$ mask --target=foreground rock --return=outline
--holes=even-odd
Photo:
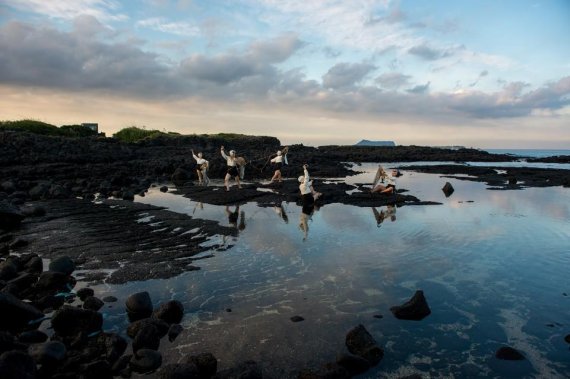
[[[384,355],[383,349],[379,347],[374,339],[362,324],[352,329],[347,333],[345,342],[348,349],[351,353],[363,358],[372,366],[377,365],[382,359]]]

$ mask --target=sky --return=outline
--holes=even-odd
[[[306,145],[353,144],[362,139],[395,141],[398,145],[458,145],[481,148],[570,148],[570,0],[413,0],[303,0],[137,0],[0,0],[0,120],[35,119],[58,125],[96,121],[108,136],[129,125],[186,134],[222,132],[277,136],[283,144],[302,143]]]

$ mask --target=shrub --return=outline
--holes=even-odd
[[[120,130],[118,133],[113,134],[113,138],[117,139],[121,141],[131,143],[138,142],[145,139],[152,138],[166,134],[162,132],[157,130],[148,130],[136,127],[137,126],[132,126]]]

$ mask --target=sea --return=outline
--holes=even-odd
[[[389,168],[401,167],[399,186],[420,199],[441,203],[437,205],[390,207],[360,207],[330,203],[317,209],[303,228],[301,208],[296,204],[283,202],[272,207],[260,207],[255,203],[240,204],[240,227],[235,237],[218,236],[206,244],[213,248],[197,257],[200,269],[173,278],[93,287],[100,297],[115,295],[121,302],[134,292],[148,291],[155,305],[174,298],[185,306],[184,332],[174,341],[162,340],[163,364],[182,362],[188,355],[210,352],[218,359],[218,370],[229,368],[247,360],[257,361],[267,378],[296,378],[300,369],[318,369],[347,351],[344,338],[350,329],[362,324],[384,351],[382,362],[356,378],[397,378],[415,374],[425,378],[570,378],[570,344],[564,340],[570,333],[570,189],[561,187],[531,188],[520,190],[490,190],[485,183],[405,170],[403,163],[382,163]],[[200,203],[170,192],[162,193],[156,187],[135,200],[230,226],[225,207]],[[389,309],[407,302],[417,290],[422,290],[432,313],[421,321],[398,320]],[[128,322],[123,306],[102,309],[105,330],[124,333]],[[360,174],[342,179],[348,184],[372,182],[378,163],[367,163],[355,167]],[[502,346],[514,347],[526,358],[522,361],[501,361],[494,354]],[[441,189],[448,181],[456,190],[447,198]],[[291,322],[293,316],[301,316],[303,321]],[[213,180],[213,185],[222,186],[221,180]],[[162,227],[149,222],[149,229]]]
[[[513,155],[518,157],[537,158],[541,158],[557,156],[570,156],[570,149],[481,149],[493,154],[506,154]]]

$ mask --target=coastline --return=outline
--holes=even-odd
[[[5,262],[17,262],[17,274],[4,282],[2,290],[16,297],[30,300],[40,313],[53,315],[66,309],[63,300],[77,301],[71,294],[59,299],[57,295],[79,282],[83,286],[105,283],[118,284],[144,280],[172,278],[185,272],[200,270],[193,257],[210,249],[226,249],[232,246],[210,245],[219,236],[236,236],[236,230],[212,221],[201,220],[156,207],[133,202],[135,195],[143,196],[147,188],[173,183],[173,193],[209,204],[228,205],[256,202],[260,206],[273,206],[281,202],[299,203],[298,184],[292,179],[280,184],[264,185],[272,170],[262,166],[264,155],[280,147],[253,146],[249,151],[243,146],[244,155],[253,157],[250,171],[245,171],[254,179],[241,190],[234,188],[227,194],[219,187],[201,187],[193,184],[194,178],[189,150],[196,145],[165,144],[133,145],[104,141],[81,141],[81,149],[75,151],[68,140],[9,135],[2,138],[13,145],[2,151],[2,202],[11,206],[10,214],[20,218],[15,227],[0,233]],[[386,161],[432,161],[437,157],[444,161],[465,161],[475,157],[472,152],[440,151],[417,147],[404,147],[394,150],[330,146],[317,148],[293,146],[289,152],[302,162],[308,162],[317,179],[316,184],[325,195],[320,201],[320,206],[336,203],[366,207],[420,205],[437,205],[409,195],[403,187],[396,195],[371,197],[366,191],[367,184],[361,183],[351,186],[334,179],[356,173],[343,162],[358,162]],[[448,178],[486,182],[490,189],[517,190],[529,187],[570,186],[569,170],[516,168],[476,167],[463,165],[401,166],[408,171],[441,174]],[[62,276],[50,274],[54,271],[29,271],[25,262],[40,259],[53,261],[65,257],[73,261],[74,269]],[[151,231],[141,219],[149,217],[161,226],[158,231]],[[222,161],[217,161],[212,176],[222,177],[224,168]],[[101,143],[108,144],[104,155],[91,155],[97,148]],[[489,162],[502,162],[503,156],[482,155]],[[71,351],[81,352],[84,346],[74,349],[68,340],[62,339],[63,344]],[[16,336],[22,331],[21,326],[8,329],[8,334]],[[38,287],[35,281],[44,282],[50,279],[47,287]],[[106,335],[98,344],[105,344],[108,339],[119,337]],[[211,156],[217,152],[216,147],[211,145]],[[75,374],[86,368],[74,367]],[[196,230],[189,234],[174,231]],[[10,149],[25,145],[27,149]],[[71,275],[76,270],[82,270],[76,276]],[[13,156],[15,150],[22,155]]]

